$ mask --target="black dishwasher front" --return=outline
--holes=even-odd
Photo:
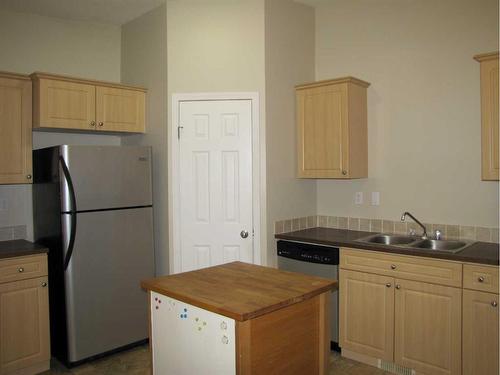
[[[339,248],[298,242],[281,240],[277,242],[278,268],[287,271],[295,272],[336,280],[338,280]],[[340,351],[338,344],[338,291],[336,290],[332,293],[331,304],[331,346],[332,350]]]

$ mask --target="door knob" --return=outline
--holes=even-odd
[[[342,175],[347,175],[347,171],[346,170],[342,170]]]
[[[400,289],[401,288],[400,284],[396,284],[396,287],[395,285],[396,289]]]
[[[42,282],[41,286],[44,287],[48,286],[47,285],[47,283],[46,282]]]
[[[497,301],[492,301],[491,304],[493,307],[497,307],[498,305]]]
[[[96,123],[95,121],[91,121],[90,123],[90,127],[95,127]]]
[[[386,283],[386,287],[389,288],[391,287],[391,283]]]
[[[101,122],[98,123],[98,126],[101,127],[105,124],[101,121]]]
[[[249,234],[248,231],[244,230],[243,229],[240,233],[241,238],[245,239],[246,238],[247,238]]]
[[[23,267],[19,267],[21,268],[18,268],[18,272],[20,273],[24,272],[24,268]]]
[[[484,283],[484,279],[485,280],[483,276],[480,276],[478,279],[478,281],[482,283],[483,281]]]

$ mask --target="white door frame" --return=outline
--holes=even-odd
[[[179,107],[181,102],[186,101],[242,100],[251,100],[252,113],[252,188],[253,202],[252,206],[253,222],[253,262],[261,265],[261,237],[262,233],[261,212],[261,153],[259,96],[259,92],[217,92],[215,93],[192,93],[172,94],[171,123],[168,130],[169,162],[168,184],[169,196],[168,208],[169,214],[169,268],[170,274],[181,272],[180,227],[180,212],[179,201],[180,197],[179,184],[179,145],[177,133],[179,124]]]

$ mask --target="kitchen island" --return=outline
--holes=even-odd
[[[330,346],[329,321],[330,291],[338,286],[335,281],[238,262],[234,262],[209,268],[147,280],[141,283],[142,287],[149,291],[150,311],[150,336],[154,374],[236,374],[240,375],[255,374],[327,374]]]

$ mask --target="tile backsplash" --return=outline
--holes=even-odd
[[[414,229],[417,233],[421,233],[421,228],[415,223],[411,221],[406,222],[376,219],[317,215],[277,221],[274,224],[275,234],[317,227],[345,229],[373,232],[378,232],[402,234],[407,234]],[[435,230],[440,230],[444,239],[465,239],[498,243],[499,241],[499,228],[493,228],[470,226],[444,224],[424,223],[427,229],[428,235],[433,235]]]
[[[0,241],[4,241],[22,239],[26,239],[27,237],[27,229],[26,225],[19,225],[17,226],[0,227]]]

